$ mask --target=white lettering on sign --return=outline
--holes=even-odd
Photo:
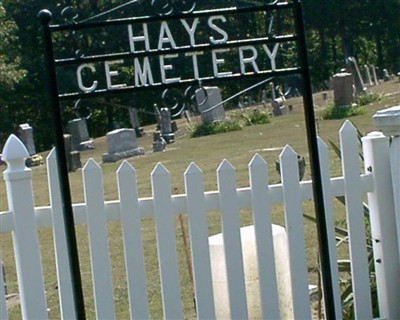
[[[272,54],[271,52],[268,47],[268,46],[264,44],[263,47],[265,51],[270,59],[271,63],[271,68],[274,72],[276,69],[276,62],[275,62],[277,54],[280,44],[278,43],[276,43],[273,49],[273,50]]]
[[[205,53],[203,52],[192,52],[190,53],[186,53],[185,56],[192,56],[193,69],[194,75],[194,79],[198,80],[199,79],[200,79],[199,71],[198,66],[198,60],[197,56],[202,55]]]
[[[191,27],[189,25],[186,21],[187,20],[181,19],[181,22],[185,29],[188,33],[190,38],[190,44],[191,46],[195,46],[195,33],[197,26],[199,22],[199,19],[197,18],[195,18]]]
[[[134,63],[135,82],[136,86],[145,86],[149,84],[153,86],[154,82],[150,64],[149,59],[148,57],[145,57],[143,63],[143,69],[140,63],[138,58],[135,58]]]
[[[215,24],[214,25],[214,20],[220,20],[225,23],[227,21],[225,17],[221,15],[217,16],[211,16],[208,21],[208,24],[211,29],[222,35],[222,38],[220,39],[215,39],[214,36],[210,36],[209,40],[210,38],[211,43],[215,44],[226,43],[226,42],[228,39],[228,35],[226,31],[225,31]]]
[[[258,53],[255,47],[251,46],[243,46],[245,47],[240,47],[239,50],[240,62],[241,74],[246,74],[245,65],[251,63],[253,67],[254,71],[254,72],[259,73],[259,69],[257,65],[256,60],[258,56]],[[250,51],[252,52],[252,56],[245,58],[244,55],[244,51]]]
[[[135,48],[135,43],[138,42],[144,42],[145,46],[145,50],[148,51],[150,50],[150,45],[148,32],[148,28],[146,23],[145,23],[141,26],[143,26],[143,36],[133,36],[133,32],[132,25],[128,25],[129,42],[131,51],[132,53],[136,51]]]
[[[106,77],[107,87],[109,90],[118,89],[122,88],[126,86],[126,84],[112,84],[112,77],[115,77],[119,75],[119,72],[114,70],[111,70],[110,66],[117,64],[121,64],[125,62],[122,60],[116,60],[114,61],[106,61],[105,64],[105,71]]]
[[[212,50],[212,59],[213,65],[214,77],[223,77],[227,76],[232,75],[232,72],[219,72],[218,65],[224,64],[225,63],[225,59],[217,57],[217,53],[222,53],[231,51],[228,49],[218,49],[216,50]]]
[[[181,78],[180,77],[167,79],[166,75],[166,71],[169,70],[173,70],[173,66],[170,64],[165,64],[165,59],[170,59],[177,58],[178,56],[178,54],[173,54],[171,55],[161,55],[160,58],[160,67],[162,83],[165,84],[176,82],[179,82]]]
[[[162,50],[165,43],[169,43],[171,48],[176,48],[176,44],[173,38],[172,34],[168,25],[165,21],[161,23],[161,25],[159,39],[158,46],[158,50]]]
[[[90,69],[93,74],[96,70],[95,67],[91,64],[82,64],[84,65],[80,65],[77,69],[77,75],[78,85],[80,89],[84,92],[90,92],[94,91],[97,87],[98,83],[97,81],[93,81],[92,85],[89,87],[84,86],[82,78],[82,70],[86,68]]]
[[[223,15],[212,15],[205,18],[183,18],[174,22],[168,21],[145,23],[138,25],[127,24],[127,29],[129,49],[132,54],[140,53],[140,57],[136,56],[122,60],[113,60],[79,65],[76,72],[78,88],[82,91],[88,93],[99,89],[99,83],[105,83],[107,90],[117,90],[126,87],[140,87],[175,83],[184,80],[197,80],[255,74],[277,70],[277,57],[281,43],[269,44],[240,45],[240,39],[236,33],[241,31],[236,30],[235,37],[231,41],[226,28],[229,20]],[[168,52],[172,49],[187,49],[194,48],[192,52],[174,53]],[[99,75],[99,63],[103,64],[104,75]],[[231,46],[219,48],[214,46],[228,44]],[[269,59],[270,66],[262,62]],[[124,78],[120,77],[124,69]],[[248,35],[242,37],[247,40]],[[237,43],[237,47],[231,45]]]

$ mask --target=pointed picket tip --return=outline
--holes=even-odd
[[[90,158],[85,165],[82,170],[82,171],[86,171],[97,170],[101,168],[99,164],[92,158]]]
[[[191,162],[184,173],[184,175],[203,174],[203,171],[193,162]]]
[[[167,169],[163,164],[159,162],[154,168],[152,172],[151,171],[151,176],[162,175],[169,175],[169,171]]]
[[[350,120],[346,120],[342,126],[339,131],[339,133],[350,132],[356,132],[357,130]]]
[[[249,167],[261,166],[261,165],[265,166],[267,164],[265,160],[257,153],[253,156],[253,157],[249,164]]]
[[[7,140],[3,149],[2,157],[3,161],[7,161],[6,162],[20,159],[24,160],[28,158],[29,158],[29,154],[26,148],[20,139],[18,138],[13,134],[7,139]]]
[[[328,149],[328,145],[318,136],[317,138],[318,146],[320,150],[324,149]]]
[[[293,157],[297,159],[297,154],[291,146],[287,145],[286,145],[281,153],[279,157],[280,159],[285,158],[291,158]]]
[[[56,149],[57,148],[53,147],[47,157],[48,160],[52,160],[56,159]]]
[[[218,168],[217,169],[218,172],[227,171],[235,170],[235,168],[228,160],[224,159],[220,164]]]
[[[117,172],[116,170],[117,175],[121,175],[125,173],[129,173],[132,172],[136,173],[136,171],[134,167],[126,160],[124,160],[117,170]]]

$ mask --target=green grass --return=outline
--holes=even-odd
[[[179,120],[175,143],[167,146],[167,152],[152,153],[152,132],[156,126],[145,127],[147,134],[138,140],[138,145],[145,148],[146,155],[128,159],[136,169],[139,197],[151,196],[150,174],[157,162],[162,162],[171,174],[172,194],[184,193],[183,173],[192,160],[204,171],[205,190],[216,190],[217,186],[215,171],[222,160],[226,158],[237,168],[237,187],[249,186],[247,165],[256,151],[268,162],[270,183],[276,183],[281,180],[274,167],[280,151],[286,144],[290,144],[296,152],[305,157],[307,164],[304,180],[310,179],[310,170],[302,103],[299,97],[287,102],[293,105],[293,111],[284,117],[271,118],[271,123],[248,126],[239,131],[201,137],[194,139],[190,137],[191,131],[183,121]],[[142,234],[144,245],[149,300],[152,318],[157,319],[162,318],[162,307],[159,282],[154,226],[152,219],[144,219],[142,223]],[[128,319],[128,309],[120,227],[118,222],[111,222],[108,226],[116,310],[118,319]],[[39,233],[50,319],[59,319],[58,292],[56,283],[52,232],[50,228],[40,228]],[[378,110],[400,104],[399,82],[392,81],[371,89],[382,97],[365,107],[365,114],[355,116],[350,119],[364,134],[374,130],[371,117]],[[95,319],[86,226],[77,226],[77,233],[81,266],[88,319]],[[176,225],[178,246],[177,251],[180,271],[182,296],[185,318],[194,318],[193,295],[186,266],[181,227],[177,219]],[[319,134],[327,143],[329,139],[338,143],[338,131],[344,120],[322,120],[321,115],[326,108],[322,98],[322,93],[316,93],[314,98]],[[18,292],[11,234],[1,234],[0,245],[6,274],[9,293]],[[309,282],[315,284],[317,280],[317,257],[318,253],[315,224],[305,220],[305,226],[308,266],[310,271]],[[35,205],[39,206],[48,205],[49,201],[47,183],[46,166],[32,167]],[[115,171],[122,162],[102,164],[104,189],[106,200],[117,200],[117,191]],[[70,174],[70,180],[73,202],[82,202],[84,198],[82,186],[81,170]],[[83,163],[90,158],[101,161],[101,156],[106,150],[106,141],[104,137],[96,139],[96,149],[81,153]],[[210,235],[220,232],[220,213],[211,211],[208,215]],[[331,154],[331,172],[333,176],[341,176],[340,161],[332,149]],[[282,206],[277,205],[272,208],[273,223],[284,225]],[[0,211],[7,211],[7,201],[4,181],[0,181]],[[344,219],[344,207],[334,199],[335,217],[336,222],[342,223]],[[250,225],[252,219],[250,210],[242,210],[240,217],[242,225]],[[11,309],[11,319],[20,319],[20,313],[18,305]],[[313,215],[313,204],[306,201],[303,205],[304,212]],[[195,118],[188,126],[192,127],[200,120]],[[345,258],[348,253],[344,250],[339,254]],[[332,102],[332,93],[328,92],[328,97]],[[5,170],[6,166],[1,166],[0,171]],[[42,153],[44,159],[47,153]]]

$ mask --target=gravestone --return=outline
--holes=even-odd
[[[280,98],[275,99],[272,101],[273,115],[276,116],[282,116],[288,113],[287,108],[283,103],[285,101],[284,97],[280,97]]]
[[[107,153],[103,154],[102,158],[103,162],[115,162],[121,159],[127,158],[139,155],[144,155],[144,149],[137,147],[136,134],[134,129],[121,128],[123,129],[117,129],[107,133],[106,137],[107,141]]]
[[[223,104],[219,104],[223,101],[222,100],[219,87],[203,87],[202,89],[198,89],[195,94],[199,112],[201,113],[201,119],[203,123],[210,123],[218,121],[222,121],[225,120],[225,112]]]
[[[18,132],[20,140],[22,141],[28,152],[30,156],[35,155],[36,155],[35,144],[34,145],[33,132],[33,128],[27,123],[23,124],[20,124],[19,127]]]
[[[271,92],[272,98],[272,100],[275,100],[276,98],[275,86],[273,82],[271,82],[270,85]]]
[[[161,152],[165,150],[166,148],[167,143],[163,137],[162,136],[160,131],[155,131],[153,134],[153,152]]]
[[[369,86],[373,86],[373,83],[371,77],[370,71],[368,65],[364,65],[365,73],[365,80],[367,81],[365,81]]]
[[[374,65],[372,65],[371,69],[372,67],[372,70],[373,80],[375,84],[375,85],[379,85],[379,83],[378,78],[376,73],[376,69]]]
[[[161,108],[160,112],[161,116],[161,134],[162,136],[168,144],[174,142],[175,136],[173,132],[172,124],[171,119],[171,113],[169,109],[167,108]],[[176,128],[176,124],[175,122],[175,126]]]
[[[185,118],[188,123],[192,122],[191,121],[191,112],[188,110],[184,110],[182,114],[182,117]]]
[[[353,102],[353,79],[351,73],[339,73],[332,76],[333,81],[334,103],[335,107],[350,107]]]
[[[73,151],[72,148],[72,138],[70,134],[64,134],[64,143],[67,162],[67,163],[68,172],[74,172],[78,169],[82,167],[82,165],[79,151]]]
[[[384,81],[388,81],[391,80],[391,77],[387,69],[383,69],[383,79]]]
[[[137,113],[137,109],[135,108],[129,108],[130,121],[133,129],[135,130],[137,138],[138,137],[142,137],[144,131],[142,127],[140,127],[140,124],[139,119]]]
[[[347,60],[348,65],[350,69],[351,73],[353,77],[353,81],[355,86],[355,94],[359,94],[367,92],[362,78],[356,61],[354,57],[349,57]]]
[[[154,112],[156,119],[157,126],[157,130],[160,130],[161,128],[161,115],[160,110],[155,103],[154,108]]]
[[[69,130],[72,137],[72,147],[74,151],[80,151],[84,150],[93,149],[95,148],[93,139],[89,137],[89,135],[87,127],[87,123],[85,118],[78,118],[80,119],[75,119],[68,122]]]

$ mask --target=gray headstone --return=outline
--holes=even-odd
[[[284,99],[283,97],[279,97],[281,98],[274,99],[271,104],[272,104],[273,111],[273,115],[276,116],[281,116],[287,114],[287,108],[283,105]]]
[[[26,148],[30,156],[35,155],[36,153],[34,141],[33,136],[33,128],[27,123],[23,124],[19,124],[19,136],[21,141],[22,141]]]
[[[370,71],[368,65],[364,65],[365,73],[365,81],[369,86],[373,86],[373,83],[371,77]]]
[[[222,104],[217,107],[214,107],[222,102],[220,91],[219,87],[203,87],[202,89],[198,89],[195,94],[198,107],[201,114],[201,118],[203,123],[208,123],[216,121],[221,121],[225,120],[225,112],[224,108]]]
[[[113,162],[117,161],[121,159],[144,154],[144,148],[137,148],[136,134],[134,129],[129,129],[124,128],[120,129],[117,129],[107,133],[106,137],[107,141],[107,147],[108,153],[103,155],[103,162]]]
[[[186,120],[188,123],[191,122],[191,114],[189,110],[184,110],[182,114],[182,115]]]
[[[163,137],[162,136],[160,131],[155,131],[153,134],[153,152],[161,152],[165,150],[166,148],[167,143]]]
[[[362,78],[356,61],[354,57],[349,57],[348,60],[347,59],[351,72],[352,76],[353,74],[353,79],[356,91],[355,93],[358,94],[367,92]]]
[[[391,77],[387,69],[383,69],[383,79],[384,81],[388,81],[392,78]]]
[[[339,73],[332,77],[333,81],[334,101],[335,107],[340,107],[351,106],[353,102],[353,79],[351,73]]]
[[[161,129],[161,134],[167,134],[172,132],[171,121],[171,113],[169,109],[167,108],[161,108],[160,112],[161,116],[161,125],[160,123]]]
[[[379,83],[378,78],[376,73],[376,69],[374,65],[370,68],[372,68],[372,72],[373,78],[375,85],[378,85]]]
[[[273,82],[271,82],[270,85],[271,92],[272,96],[272,100],[275,100],[276,98],[275,86]]]
[[[139,119],[137,113],[137,109],[135,108],[129,108],[130,122],[131,122],[132,128],[136,129],[140,127],[140,124]]]
[[[90,149],[94,148],[94,141],[89,136],[86,119],[84,118],[78,118],[80,119],[75,119],[68,122],[69,130],[71,134],[72,138],[72,144],[73,150],[79,150],[77,151],[83,150]]]
[[[64,142],[65,150],[67,161],[68,172],[74,172],[78,169],[82,167],[82,165],[79,151],[73,151],[72,148],[72,138],[70,134],[64,134]]]
[[[125,129],[117,129],[107,133],[106,137],[107,141],[107,147],[108,153],[113,153],[122,152],[133,149],[137,148],[136,134],[134,129],[129,129],[123,128]]]
[[[157,125],[160,126],[161,126],[161,114],[159,109],[156,104],[155,106],[154,104],[154,111],[156,119]]]

